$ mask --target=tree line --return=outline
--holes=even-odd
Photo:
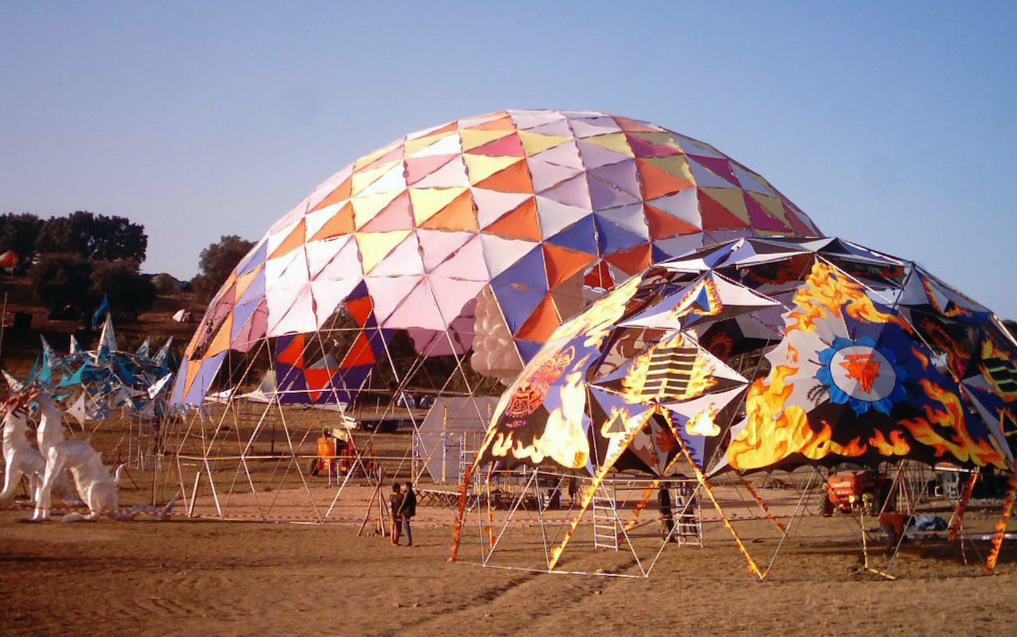
[[[43,219],[32,213],[0,213],[0,255],[10,250],[17,254],[20,263],[12,269],[15,274],[28,276],[35,297],[53,317],[88,319],[106,296],[110,300],[111,310],[122,318],[133,319],[153,305],[157,293],[181,292],[181,283],[167,275],[145,276],[140,269],[147,253],[148,239],[144,226],[122,217],[78,211],[66,216]],[[210,300],[242,258],[252,249],[254,243],[235,235],[227,235],[203,249],[199,259],[199,272],[192,280],[182,282],[182,289],[191,292],[201,300]]]
[[[105,297],[109,298],[111,310],[122,317],[133,318],[152,307],[157,292],[150,278],[141,274],[140,267],[146,256],[148,239],[143,226],[123,217],[103,215],[85,211],[78,211],[66,216],[43,219],[32,213],[0,213],[0,253],[11,251],[17,254],[19,263],[13,268],[15,274],[27,275],[36,298],[54,318],[89,318]]]

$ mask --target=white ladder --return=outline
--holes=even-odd
[[[600,486],[593,496],[592,502],[594,533],[594,547],[618,551],[619,547],[618,537],[621,533],[620,524],[616,513],[614,500],[604,487]]]
[[[464,477],[474,464],[477,454],[475,449],[468,448],[465,434],[461,436],[459,443],[459,466],[457,484],[461,483]],[[479,484],[479,475],[472,476],[473,482]]]
[[[703,533],[701,511],[701,501],[693,489],[691,495],[683,489],[678,489],[675,501],[675,527],[674,535],[680,545],[696,546],[703,547]]]

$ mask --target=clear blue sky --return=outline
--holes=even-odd
[[[0,210],[60,215],[79,209],[125,216],[145,225],[151,241],[145,270],[193,276],[201,248],[227,233],[254,239],[321,181],[354,159],[403,134],[449,120],[504,108],[589,108],[642,118],[706,141],[761,173],[812,216],[824,231],[917,261],[1005,317],[1017,318],[1017,2],[869,2],[835,3],[747,2],[415,3],[117,2],[0,2]]]

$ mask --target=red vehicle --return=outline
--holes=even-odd
[[[867,469],[859,469],[839,472],[830,476],[824,485],[825,495],[823,506],[823,514],[829,516],[836,510],[846,514],[863,507],[866,514],[873,515],[878,512],[888,480],[887,476],[876,471]]]

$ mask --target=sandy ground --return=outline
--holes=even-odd
[[[875,634],[1012,635],[1017,602],[1017,548],[1010,542],[995,577],[973,562],[965,566],[958,546],[935,541],[909,545],[893,565],[897,581],[853,575],[860,553],[848,519],[805,517],[799,534],[786,544],[767,582],[757,582],[746,572],[745,563],[719,525],[707,531],[705,548],[667,547],[649,579],[545,574],[447,563],[451,513],[435,514],[416,528],[416,547],[394,547],[382,537],[357,537],[357,524],[308,525],[214,522],[187,520],[116,522],[105,519],[95,524],[19,523],[25,511],[0,511],[0,624],[4,635],[86,634],[155,635],[445,635],[570,635],[785,634],[871,635]],[[577,545],[562,562],[563,569],[639,574],[631,552],[594,550],[577,535]],[[541,551],[539,528],[519,523],[511,538],[506,532],[499,550],[509,558],[529,559]],[[766,563],[776,541],[750,526],[762,522],[744,523],[741,530],[758,536],[749,548]],[[477,533],[467,532],[462,555],[464,561],[478,560]],[[988,528],[990,516],[971,514],[970,525]]]
[[[747,571],[746,563],[715,514],[704,507],[704,548],[667,545],[662,552],[652,511],[647,511],[619,551],[595,549],[589,521],[581,524],[559,566],[562,571],[599,572],[603,575],[565,575],[481,566],[480,538],[496,534],[499,546],[487,564],[499,567],[542,567],[546,543],[560,539],[568,511],[540,517],[533,511],[519,510],[505,528],[508,512],[472,513],[465,528],[459,565],[447,563],[454,512],[442,507],[421,507],[415,527],[416,547],[393,547],[385,538],[357,532],[375,490],[361,478],[349,484],[338,501],[324,476],[308,477],[290,460],[263,460],[241,466],[226,460],[213,463],[214,492],[206,474],[193,490],[198,463],[181,468],[169,462],[153,495],[162,503],[180,487],[174,475],[181,474],[197,518],[188,519],[187,498],[178,503],[171,520],[158,522],[144,516],[133,522],[24,524],[27,509],[0,507],[0,635],[403,635],[553,635],[557,636],[713,634],[722,635],[1012,635],[1017,605],[1017,542],[1007,542],[996,576],[981,567],[989,543],[948,544],[944,539],[909,543],[891,566],[896,582],[854,573],[861,557],[859,523],[850,516],[803,516],[762,584]],[[781,540],[775,528],[732,486],[719,486],[716,491],[761,568],[767,568]],[[375,451],[392,456],[385,476],[411,477],[406,455],[408,434],[374,437]],[[133,468],[121,488],[121,502],[127,506],[152,501],[152,474]],[[796,489],[764,489],[773,512],[787,516],[800,499]],[[127,448],[121,431],[100,429],[92,440],[115,458]],[[966,521],[972,534],[990,532],[996,511],[970,511]],[[217,500],[225,515],[239,519],[276,518],[277,523],[214,521]],[[329,524],[295,524],[294,519],[309,519],[312,505]],[[874,547],[873,564],[886,565],[879,547]],[[635,515],[631,505],[620,513],[627,522]],[[650,579],[639,577],[653,565]]]

